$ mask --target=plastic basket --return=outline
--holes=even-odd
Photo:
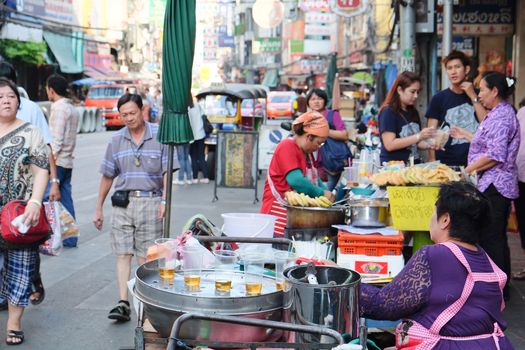
[[[371,256],[398,255],[402,254],[404,238],[403,234],[401,232],[397,235],[393,236],[384,236],[380,234],[371,234],[365,235],[349,233],[345,231],[339,231],[338,236],[338,244],[341,254],[357,254]]]

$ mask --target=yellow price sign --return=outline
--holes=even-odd
[[[394,227],[399,230],[408,231],[429,231],[430,221],[435,209],[435,205],[440,188],[436,186],[415,186],[411,187],[401,186],[387,186],[391,213]]]

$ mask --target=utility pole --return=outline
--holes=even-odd
[[[415,72],[416,69],[415,50],[416,43],[415,38],[415,17],[414,0],[400,0],[400,46],[401,50],[400,67],[400,72],[407,71]]]
[[[442,47],[442,58],[446,57],[452,50],[452,26],[453,4],[453,0],[443,0],[443,24]],[[450,83],[446,73],[446,69],[442,66],[441,87],[442,90],[449,87]]]

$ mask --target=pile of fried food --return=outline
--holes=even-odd
[[[324,196],[320,196],[315,198],[310,197],[307,195],[293,191],[288,191],[284,194],[287,201],[291,206],[310,207],[317,207],[328,208],[332,206],[332,202],[328,198]]]
[[[444,164],[440,164],[433,168],[428,168],[416,166],[395,170],[389,170],[375,174],[371,177],[371,181],[378,186],[395,185],[402,186],[411,184],[416,185],[425,185],[440,184],[449,182],[460,181],[460,174]]]

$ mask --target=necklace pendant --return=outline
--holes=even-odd
[[[140,158],[136,157],[135,160],[135,165],[136,167],[140,167],[141,163]]]

